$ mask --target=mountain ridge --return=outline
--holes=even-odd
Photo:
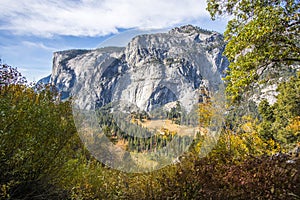
[[[229,64],[227,59],[222,55],[225,45],[222,35],[216,32],[204,30],[190,25],[180,27],[176,27],[166,33],[161,33],[138,35],[131,40],[126,47],[107,47],[90,50],[70,50],[55,52],[53,58],[53,68],[50,81],[51,84],[56,86],[62,95],[62,100],[72,96],[76,96],[77,101],[81,108],[90,109],[103,106],[114,101],[125,101],[141,110],[150,111],[171,102],[180,101],[187,110],[191,109],[192,105],[197,103],[198,99],[197,91],[200,85],[205,85],[213,90],[217,90],[220,84],[223,84],[222,77]]]

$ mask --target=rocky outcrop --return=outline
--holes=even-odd
[[[82,108],[90,109],[103,106],[111,102],[118,102],[124,106],[130,106],[141,110],[150,111],[156,108],[175,101],[180,101],[186,109],[190,109],[198,100],[198,89],[201,84],[205,84],[213,90],[217,90],[222,81],[223,71],[228,67],[228,61],[222,54],[225,45],[223,41],[223,36],[219,33],[208,31],[189,25],[173,29],[167,33],[161,33],[142,35],[133,38],[126,47],[108,47],[92,50],[74,50],[62,51],[54,53],[53,65],[53,69],[50,82],[58,88],[62,95],[63,99],[73,96],[77,103]]]

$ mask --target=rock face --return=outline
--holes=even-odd
[[[51,75],[48,76],[43,78],[38,81],[37,84],[48,84],[50,82],[51,76]]]
[[[199,86],[204,84],[215,91],[222,82],[221,79],[223,72],[228,66],[228,62],[226,58],[222,56],[225,45],[221,34],[204,30],[190,25],[185,26],[173,29],[167,33],[160,33],[138,36],[132,39],[126,47],[108,47],[92,50],[71,50],[58,52],[54,53],[53,65],[53,69],[50,82],[56,86],[61,92],[63,99],[72,96],[76,99],[81,108],[90,109],[103,106],[111,102],[121,102],[126,106],[132,106],[141,110],[150,111],[156,108],[175,101],[180,101],[186,109],[190,109],[193,104],[197,103],[197,93]]]

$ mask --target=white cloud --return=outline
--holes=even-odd
[[[88,36],[94,36],[107,35],[111,33],[116,33],[118,28],[137,28],[141,29],[162,28],[184,23],[188,23],[196,19],[209,16],[206,9],[206,0],[28,0],[24,1],[20,0],[1,0],[0,5],[1,10],[0,15],[0,30],[10,31],[15,34],[19,34],[36,35],[46,37],[57,35]]]

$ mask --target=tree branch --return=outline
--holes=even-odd
[[[281,59],[273,59],[270,61],[276,62],[289,61],[300,62],[300,58],[283,58]]]

